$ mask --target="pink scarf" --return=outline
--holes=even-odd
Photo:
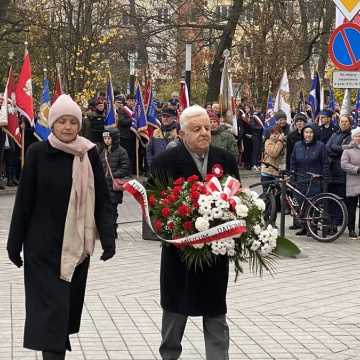
[[[66,153],[74,155],[72,174],[72,186],[65,224],[61,258],[60,278],[70,282],[76,266],[82,262],[87,256],[92,254],[94,249],[96,228],[94,219],[95,205],[94,175],[88,155],[88,151],[96,146],[95,144],[83,137],[79,136],[71,143],[65,143],[61,141],[52,133],[48,137],[49,144],[55,148]]]

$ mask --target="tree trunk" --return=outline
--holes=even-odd
[[[326,65],[328,58],[328,44],[331,30],[333,26],[335,19],[335,6],[332,0],[325,0],[324,12],[322,34],[320,42],[320,57],[318,63],[318,70],[320,78],[324,79]]]
[[[229,19],[225,27],[221,37],[220,42],[218,47],[212,64],[210,68],[209,81],[206,102],[213,102],[218,100],[221,78],[222,57],[225,49],[231,50],[233,40],[235,31],[241,14],[243,4],[243,0],[234,0],[233,5],[231,9]]]

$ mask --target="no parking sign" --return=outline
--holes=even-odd
[[[354,23],[345,23],[340,26],[333,31],[330,37],[329,46],[328,48],[330,57],[332,61],[337,68],[341,70],[348,70],[348,71],[360,69],[360,25]]]

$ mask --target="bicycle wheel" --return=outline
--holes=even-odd
[[[336,240],[345,230],[348,220],[348,214],[346,205],[342,200],[332,194],[324,193],[325,194],[320,194],[311,199],[311,204],[309,203],[305,212],[305,224],[310,235],[315,239],[322,242],[331,242]]]
[[[270,224],[273,226],[275,226],[277,214],[276,207],[276,200],[275,196],[271,193],[266,192],[259,195],[259,198],[263,200],[265,203],[265,210],[263,215],[263,219],[266,226]]]

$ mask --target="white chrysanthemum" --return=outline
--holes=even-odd
[[[259,235],[260,234],[262,230],[261,226],[257,224],[257,225],[254,226],[254,231],[256,235]]]
[[[264,211],[266,207],[265,203],[262,199],[258,198],[254,200],[254,203],[257,208],[262,211]]]
[[[223,215],[223,211],[219,208],[213,208],[211,211],[211,215],[212,215],[214,219],[221,219]]]
[[[251,198],[254,200],[258,199],[259,196],[257,192],[253,191],[250,191],[251,195]]]
[[[212,199],[212,197],[210,196],[206,196],[208,195],[201,194],[198,200],[198,203],[199,207],[204,207],[204,206],[208,207],[207,206],[211,207]]]
[[[208,220],[207,220],[202,217],[198,217],[195,222],[195,227],[199,232],[204,231],[208,229],[209,229],[210,225]]]
[[[243,218],[247,217],[248,213],[248,207],[246,205],[240,204],[235,207],[236,214],[241,218]]]
[[[226,255],[227,251],[226,247],[220,247],[219,250],[220,255]]]
[[[201,244],[194,244],[191,246],[197,249],[202,249],[204,247],[204,243],[199,243]]]
[[[199,210],[200,214],[204,214],[210,212],[212,208],[211,205],[211,203],[207,204],[204,204],[199,207]]]
[[[233,257],[231,256],[235,256],[235,250],[233,249],[228,249],[228,256]]]
[[[260,248],[261,244],[262,243],[258,240],[254,240],[252,243],[251,248],[249,248],[253,251],[257,251]]]
[[[212,221],[214,219],[212,214],[211,211],[209,211],[204,213],[203,212],[202,216],[205,220],[210,221]]]
[[[227,201],[220,199],[221,200],[217,200],[215,203],[215,206],[218,208],[224,209],[228,209],[230,206],[230,205]]]

